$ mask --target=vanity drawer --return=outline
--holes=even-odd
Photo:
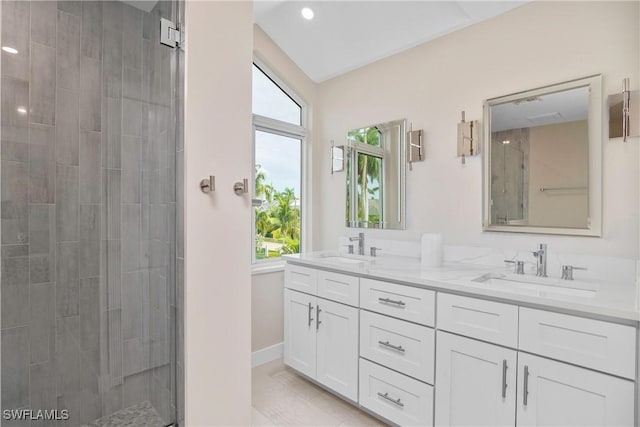
[[[568,315],[521,307],[520,316],[519,349],[555,359],[635,380],[635,372],[636,331],[633,327]]]
[[[318,270],[306,267],[304,267],[287,263],[285,270],[285,288],[292,289],[311,294],[316,296],[317,286],[317,276]]]
[[[360,405],[398,425],[433,426],[433,387],[373,363],[361,358],[360,363],[359,388],[359,401]]]
[[[437,325],[439,329],[506,346],[516,348],[518,343],[518,306],[442,293],[438,293],[437,300]]]
[[[359,298],[359,278],[343,274],[319,270],[317,272],[317,295],[324,298],[349,305],[357,307]]]
[[[435,322],[435,291],[397,284],[369,279],[361,279],[360,288],[360,307],[365,309],[421,324],[433,327]]]
[[[433,329],[385,316],[360,310],[360,355],[370,360],[425,382],[433,384],[434,368],[435,334]]]

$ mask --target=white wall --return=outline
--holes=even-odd
[[[263,349],[282,342],[283,336],[283,271],[273,273],[259,274],[252,276],[252,351]],[[258,26],[254,26],[254,55],[264,63],[293,91],[308,104],[308,120],[307,127],[309,131],[306,143],[309,148],[315,143],[315,124],[314,115],[318,112],[315,107],[317,85],[306,76],[293,62]],[[303,206],[304,211],[305,229],[303,244],[310,249],[310,241],[313,234],[312,227],[313,212],[307,208],[310,204]],[[305,198],[310,201],[319,189],[308,186],[305,190]],[[309,158],[307,172],[311,175],[313,166]],[[309,149],[309,155],[313,150]]]
[[[485,99],[595,74],[603,73],[603,95],[620,91],[622,77],[630,77],[632,88],[639,88],[639,57],[638,2],[543,2],[539,1],[377,62],[319,85],[317,108],[323,113],[317,117],[318,139],[314,154],[314,180],[320,187],[314,195],[316,230],[313,249],[337,248],[339,234],[356,232],[343,227],[344,211],[335,207],[344,205],[344,174],[329,175],[329,161],[326,151],[330,140],[343,141],[348,129],[404,117],[413,123],[413,129],[424,129],[426,134],[426,161],[415,164],[413,172],[408,172],[407,191],[407,231],[403,233],[386,232],[390,235],[417,237],[421,232],[436,231],[444,233],[446,244],[533,249],[538,242],[548,242],[551,251],[638,258],[639,157],[638,138],[625,145],[619,140],[603,139],[603,155],[604,233],[602,238],[529,235],[482,232],[481,155],[468,159],[464,167],[456,156],[456,126],[464,109],[468,120],[482,119],[482,104]]]
[[[528,212],[529,225],[545,226],[586,227],[588,219],[588,192],[586,188],[588,184],[588,122],[583,120],[550,125],[531,127],[529,135],[529,189]],[[584,190],[542,192],[538,190],[543,187],[564,187],[567,186],[585,186]]]
[[[283,289],[284,277],[284,271],[278,271],[276,272],[259,274],[252,277],[252,351],[260,350],[283,342],[284,288]]]
[[[186,4],[185,161],[185,364],[186,422],[188,426],[251,425],[251,297],[249,260],[251,251],[250,216],[250,201],[248,197],[237,197],[232,190],[233,182],[250,177],[252,168],[251,99],[252,23],[252,2],[215,2],[193,1]],[[210,174],[216,174],[216,192],[211,195],[200,193],[198,182]]]

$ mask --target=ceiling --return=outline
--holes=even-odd
[[[589,95],[589,86],[576,88],[535,97],[531,97],[518,101],[495,105],[491,107],[491,132],[513,129],[526,128],[588,119]]]
[[[531,0],[508,1],[318,1],[263,0],[254,2],[254,20],[291,59],[315,82],[321,82],[446,34],[500,14],[524,4]],[[315,13],[314,20],[306,20],[301,15],[302,7],[310,7]]]

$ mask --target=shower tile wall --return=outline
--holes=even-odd
[[[530,147],[529,128],[520,128],[493,132],[491,138],[491,163],[492,167],[491,188],[492,201],[491,218],[492,224],[499,224],[504,223],[508,220],[528,220],[529,204],[529,167]],[[503,141],[510,141],[505,145]]]
[[[170,17],[172,3],[160,1],[150,14],[116,1],[2,1],[2,45],[17,48],[18,54],[2,53],[1,76],[1,280],[2,409],[69,409],[72,420],[57,425],[80,425],[148,400],[167,422],[174,421],[176,380],[175,325],[182,311],[176,308],[176,255],[181,269],[182,252],[176,248],[176,198],[176,154],[175,121],[174,85],[171,70],[179,53],[158,43],[159,15]]]

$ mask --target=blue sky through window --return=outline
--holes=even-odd
[[[293,188],[297,198],[300,198],[300,186],[301,178],[300,174],[301,158],[300,139],[292,138],[266,132],[256,131],[255,144],[255,162],[260,165],[265,172],[266,176],[265,183],[268,184],[272,182],[276,191],[281,191],[287,188]]]

